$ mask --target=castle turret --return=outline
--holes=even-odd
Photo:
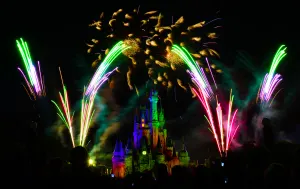
[[[149,100],[151,104],[151,123],[148,124],[151,124],[152,134],[152,148],[155,149],[157,145],[159,128],[158,113],[157,107],[158,97],[158,92],[154,90],[152,90],[150,95]]]
[[[125,173],[126,175],[131,174],[132,174],[133,170],[133,148],[131,139],[128,139],[127,144],[125,148],[125,166],[126,168]]]
[[[117,177],[123,178],[125,175],[125,164],[124,160],[125,156],[122,143],[121,141],[117,140],[116,143],[112,158],[112,163],[113,167],[112,170],[113,174]]]
[[[188,166],[189,164],[190,158],[186,149],[185,143],[184,141],[184,137],[182,140],[182,148],[180,152],[179,151],[179,155],[180,165],[184,166]]]

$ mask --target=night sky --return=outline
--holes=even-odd
[[[3,16],[7,25],[8,37],[5,37],[4,49],[8,51],[8,60],[1,64],[9,69],[8,81],[4,85],[8,84],[5,90],[4,105],[9,112],[6,117],[13,121],[13,129],[29,123],[32,115],[31,103],[20,84],[23,80],[15,68],[22,63],[15,44],[15,39],[22,37],[29,43],[31,53],[35,60],[40,60],[45,78],[48,91],[48,98],[57,99],[57,92],[62,89],[58,71],[58,65],[62,68],[65,82],[69,90],[71,101],[76,102],[81,94],[80,90],[84,80],[92,75],[92,71],[90,67],[92,58],[87,55],[85,42],[92,38],[88,25],[104,11],[108,15],[120,8],[131,10],[141,5],[140,10],[144,12],[152,10],[159,10],[170,18],[184,16],[195,23],[204,19],[210,19],[216,16],[223,18],[222,24],[223,28],[220,38],[219,47],[222,63],[234,72],[233,74],[241,95],[247,93],[248,85],[252,81],[251,72],[243,65],[237,65],[236,59],[238,52],[247,52],[253,61],[253,67],[260,72],[266,71],[273,54],[281,44],[286,44],[288,48],[288,55],[283,64],[279,67],[278,72],[284,75],[284,95],[279,99],[284,99],[286,111],[289,117],[283,115],[283,119],[287,125],[293,125],[300,122],[297,109],[299,102],[296,98],[298,94],[297,71],[299,67],[297,56],[299,40],[299,31],[296,18],[296,5],[289,0],[278,3],[271,1],[244,1],[226,4],[222,1],[195,1],[187,0],[183,1],[154,1],[130,2],[119,4],[115,1],[86,1],[69,3],[65,2],[43,1],[36,3],[27,1],[16,5],[12,3],[8,6],[9,16]],[[181,134],[188,135],[199,131],[199,122],[202,122],[202,112],[199,105],[178,87],[175,102],[174,93],[165,95],[163,101],[172,134],[175,138],[179,138]],[[125,82],[114,94],[115,103],[122,107],[126,105],[131,94]],[[120,133],[124,133],[125,137],[132,128],[129,117]],[[196,143],[200,141],[193,140],[189,142]],[[181,118],[190,120],[182,122]],[[126,91],[121,96],[120,91]],[[11,125],[11,121],[6,123]]]

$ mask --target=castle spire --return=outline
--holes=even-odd
[[[132,148],[133,150],[132,145],[132,140],[129,138],[127,142],[125,150],[126,154],[131,154],[132,152]]]
[[[134,118],[134,123],[138,123],[138,111],[136,107]]]
[[[115,145],[114,153],[113,151],[114,157],[115,155],[118,156],[123,156],[124,154],[123,145],[122,147],[122,143],[118,138]]]
[[[175,145],[173,145],[173,158],[176,157],[177,157],[176,152]]]
[[[186,152],[187,151],[186,148],[185,144],[184,137],[182,137],[182,150],[180,151],[185,151]]]
[[[160,122],[164,122],[165,121],[164,114],[164,110],[161,108],[159,112],[159,114],[158,118]]]
[[[115,176],[116,174],[116,177],[124,177],[125,173],[124,172],[124,156],[125,156],[123,148],[122,143],[119,139],[117,139],[115,147],[112,158],[112,171]]]

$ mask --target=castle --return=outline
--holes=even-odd
[[[134,172],[138,172],[151,171],[156,164],[166,164],[169,174],[171,174],[172,167],[177,165],[188,166],[190,159],[183,140],[182,142],[182,149],[178,152],[176,152],[173,142],[167,135],[167,130],[165,127],[165,121],[163,109],[158,110],[157,105],[159,100],[158,91],[152,90],[149,96],[150,108],[140,107],[134,118],[134,127],[132,139],[129,139],[124,149],[121,141],[117,140],[112,158],[112,173],[117,177],[123,177]]]

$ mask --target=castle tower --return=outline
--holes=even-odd
[[[164,149],[163,151],[163,147],[159,139],[158,139],[156,151],[156,163],[159,164],[164,164],[165,162],[165,155],[163,153]]]
[[[128,139],[127,144],[125,150],[125,169],[126,167],[125,173],[126,175],[131,174],[132,174],[133,170],[133,148],[131,139]]]
[[[151,167],[152,157],[151,151],[149,149],[146,142],[146,138],[144,136],[141,141],[141,146],[139,152],[139,171],[142,172],[147,171],[145,170],[149,170],[153,167]]]
[[[180,162],[177,156],[176,150],[174,145],[173,147],[173,151],[172,158],[169,162],[168,160],[167,166],[169,175],[173,174],[172,173],[172,168],[175,166],[180,165]]]
[[[140,139],[139,136],[139,127],[138,112],[136,108],[136,112],[134,118],[134,123],[133,138],[133,142],[134,148],[138,148],[138,144]]]
[[[151,107],[151,119],[150,117],[151,123],[149,121],[149,124],[151,124],[152,132],[152,148],[155,149],[157,145],[158,137],[159,128],[158,115],[157,105],[158,99],[158,92],[154,90],[152,90],[150,95],[149,100],[151,104],[150,109]]]
[[[112,158],[112,163],[113,167],[112,168],[112,173],[117,177],[123,178],[125,175],[125,164],[124,160],[125,156],[122,144],[122,142],[118,140],[117,139],[116,143]]]
[[[165,127],[165,122],[164,111],[161,107],[158,118],[159,120],[159,137],[161,144],[164,148],[165,149],[167,137],[167,129]]]
[[[144,137],[146,138],[146,142],[147,146],[150,146],[151,144],[151,134],[149,126],[149,119],[147,113],[145,105],[144,107],[141,107],[140,110],[141,115],[140,116],[140,126],[139,128],[142,132],[142,136],[140,138]]]
[[[188,166],[189,164],[190,158],[186,149],[186,147],[184,141],[184,137],[182,140],[182,148],[180,152],[179,151],[179,155],[180,165],[184,166]]]
[[[134,148],[138,149],[141,145],[141,140],[144,136],[146,139],[146,144],[149,145],[151,144],[151,133],[149,125],[149,114],[148,116],[147,110],[145,106],[140,106],[139,111],[136,112],[134,120],[134,127],[133,136]]]

